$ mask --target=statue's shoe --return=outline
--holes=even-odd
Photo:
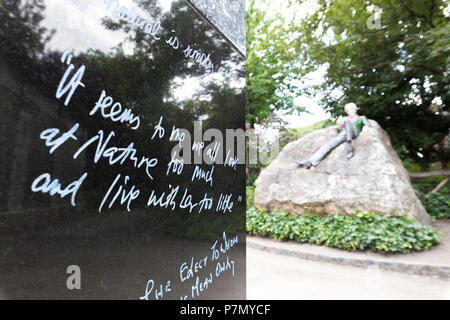
[[[312,165],[310,161],[298,161],[296,162],[298,167],[302,167],[306,169],[309,169]]]
[[[347,159],[349,159],[353,157],[354,155],[354,149],[351,143],[347,144]]]

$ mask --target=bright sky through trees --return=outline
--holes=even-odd
[[[330,113],[323,110],[318,103],[320,99],[319,97],[313,98],[300,94],[294,98],[294,105],[299,106],[306,107],[305,111],[300,114],[287,115],[282,112],[275,112],[278,116],[288,123],[287,127],[293,128],[306,126],[310,124],[330,118]],[[294,3],[289,7],[287,1],[277,0],[273,1],[258,1],[258,7],[262,10],[266,11],[269,17],[273,16],[277,13],[280,13],[284,17],[286,22],[299,20],[305,17],[305,15],[313,12],[317,7],[316,0],[310,0],[301,5]],[[303,77],[304,85],[310,86],[320,84],[324,82],[325,67],[323,67],[314,72],[309,74],[305,77]],[[297,86],[301,86],[301,82],[296,82]]]

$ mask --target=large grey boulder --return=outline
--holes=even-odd
[[[370,120],[371,127],[365,127],[358,138],[352,142],[356,153],[350,160],[346,160],[345,143],[333,150],[318,166],[307,169],[297,167],[296,161],[308,159],[322,144],[336,135],[336,129],[331,127],[315,131],[304,137],[287,145],[267,168],[263,170],[256,181],[255,200],[255,207],[268,211],[281,210],[291,213],[302,214],[306,212],[311,212],[323,215],[337,213],[353,214],[356,210],[398,216],[409,216],[424,224],[430,224],[426,211],[416,196],[410,182],[409,175],[398,156],[392,147],[387,133],[374,121]]]

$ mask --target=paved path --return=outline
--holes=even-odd
[[[440,220],[433,225],[442,231],[444,239],[441,244],[428,251],[407,254],[387,255],[378,254],[371,252],[346,252],[342,250],[307,244],[301,244],[294,242],[282,242],[271,239],[251,236],[247,236],[247,299],[450,299],[450,220]],[[437,273],[442,276],[430,276]]]
[[[311,261],[267,252],[247,247],[247,299],[450,299],[450,280],[446,278],[412,275],[382,270],[375,266],[367,268],[361,268]]]

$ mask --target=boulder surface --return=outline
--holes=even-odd
[[[337,134],[335,127],[330,127],[315,131],[300,139],[286,145],[283,149],[267,168],[263,170],[256,181],[255,200],[255,207],[268,211],[280,210],[295,214],[302,214],[309,212],[324,215],[338,213],[353,214],[357,211],[364,211],[381,214],[390,214],[394,216],[409,216],[424,224],[430,224],[426,211],[417,197],[411,185],[409,175],[398,156],[392,147],[389,137],[377,122],[370,120],[371,127],[364,127],[362,132],[353,142],[355,153],[353,158],[347,160],[346,155],[345,143],[330,152],[327,156],[318,166],[307,169],[297,167],[296,160],[307,160],[321,145]]]

